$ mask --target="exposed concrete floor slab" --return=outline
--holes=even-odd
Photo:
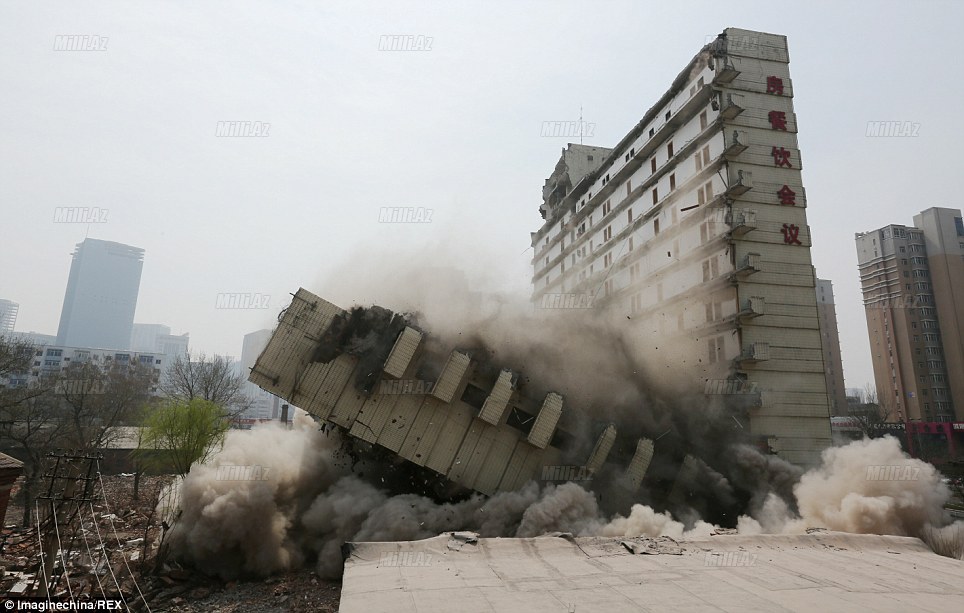
[[[456,538],[449,534],[421,541],[348,544],[340,611],[344,613],[494,613],[589,612],[614,613],[646,611],[737,611],[741,613],[791,611],[904,611],[941,612],[960,611],[964,598],[964,562],[936,555],[917,538],[824,532],[805,535],[722,535],[676,543],[670,539],[571,538],[567,535],[532,538]],[[637,550],[655,552],[632,554],[623,541]]]

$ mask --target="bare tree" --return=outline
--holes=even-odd
[[[142,406],[149,401],[149,390],[153,384],[153,369],[140,364],[115,364],[103,367],[87,362],[74,364],[64,369],[54,388],[54,394],[62,403],[65,423],[66,446],[79,450],[95,449],[107,446],[117,434],[117,426],[134,424]]]
[[[186,404],[193,400],[204,400],[222,407],[231,417],[235,417],[250,407],[251,401],[244,392],[245,378],[235,372],[230,362],[223,356],[207,356],[203,353],[196,356],[177,356],[169,366],[160,386],[162,392],[173,401]]]
[[[23,526],[31,526],[33,506],[42,484],[47,453],[63,446],[65,422],[63,418],[61,402],[49,392],[28,397],[16,404],[0,408],[0,437],[12,444],[17,450],[17,454],[24,463],[24,486],[22,491],[24,505]],[[49,391],[49,386],[41,385],[36,388]]]
[[[892,404],[889,400],[879,398],[876,389],[868,383],[862,391],[860,404],[850,408],[849,413],[855,424],[861,431],[864,437],[873,438],[881,435],[882,425],[893,415]]]
[[[11,380],[17,375],[25,375],[30,371],[32,362],[36,349],[31,343],[27,341],[0,336],[0,410],[11,408],[29,399],[43,394],[45,390],[42,386],[36,385],[29,386],[16,384]]]

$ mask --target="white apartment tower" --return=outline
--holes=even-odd
[[[817,464],[821,450],[831,445],[829,406],[806,213],[807,201],[802,181],[786,36],[729,28],[693,58],[658,101],[613,149],[569,144],[543,190],[543,226],[532,234],[534,301],[537,306],[593,305],[620,324],[648,367],[647,380],[667,393],[698,389],[706,392],[706,405],[732,411],[736,424],[748,430],[756,444],[802,466]]]

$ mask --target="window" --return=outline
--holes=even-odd
[[[637,262],[630,267],[630,282],[634,283],[640,279],[640,263]]]
[[[670,185],[670,191],[672,191],[676,189],[676,182],[675,173],[674,173],[669,176]]]
[[[703,111],[699,116],[700,126],[700,130],[702,131],[706,129],[708,124],[708,119],[707,112]]]
[[[671,116],[671,110],[667,110],[664,117],[667,122],[670,118]]]
[[[707,203],[711,201],[713,197],[712,181],[705,183],[702,187],[697,190],[698,205],[702,205]]]
[[[673,157],[674,153],[673,144],[671,140],[667,145],[667,149],[668,159]]]
[[[961,217],[955,217],[954,220],[956,231],[958,236],[964,236],[964,219]]]
[[[631,224],[633,220],[632,213],[632,208],[628,208],[630,209],[627,209],[627,224]]]
[[[654,219],[654,235],[658,235],[660,231],[659,221],[658,217],[657,219]]]
[[[654,206],[658,201],[658,192],[657,188],[654,187],[653,191],[652,192],[652,199]]]
[[[611,253],[606,253],[604,256],[604,267],[608,268],[612,265],[613,259],[612,253],[610,252]]]
[[[654,136],[655,132],[655,128],[650,128],[649,133],[649,137],[651,138]]]
[[[641,294],[637,293],[632,296],[631,301],[631,313],[636,314],[642,310]]]
[[[710,264],[708,259],[702,263],[703,283],[710,281],[710,275]]]
[[[629,237],[628,244],[628,249],[630,252],[633,251],[634,245],[634,241],[633,237]]]
[[[723,337],[713,337],[708,340],[708,361],[711,363],[715,363],[723,360]]]
[[[627,198],[631,196],[632,188],[632,184],[630,179],[626,184],[626,196]]]
[[[657,163],[655,155],[651,160],[651,173],[655,173],[657,169]]]
[[[610,225],[604,229],[603,238],[604,242],[608,242],[612,237],[612,226]]]
[[[702,149],[703,163],[704,166],[708,166],[710,162],[710,148],[708,144]]]
[[[613,294],[613,279],[607,279],[604,283],[604,292],[607,297]]]
[[[608,200],[604,203],[603,208],[603,216],[604,216],[608,215],[611,210],[611,202],[612,201]]]
[[[62,350],[60,349],[47,349],[46,355],[49,357],[58,357],[62,356]]]

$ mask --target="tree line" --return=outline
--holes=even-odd
[[[138,438],[132,459],[135,470],[135,497],[141,471],[152,468],[184,475],[195,462],[203,462],[219,448],[232,421],[251,405],[244,391],[245,377],[236,373],[226,358],[219,356],[195,355],[177,356],[160,372],[151,364],[134,361],[75,361],[64,367],[52,370],[40,369],[40,376],[28,376],[37,368],[33,364],[45,350],[25,340],[0,336],[0,445],[24,463],[22,498],[24,505],[23,521],[25,526],[31,525],[34,502],[43,484],[48,453],[59,450],[81,453],[95,452],[111,447],[125,432],[125,427],[134,427]]]

